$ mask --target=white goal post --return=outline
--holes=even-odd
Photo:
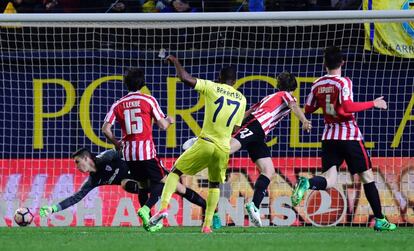
[[[143,90],[157,98],[164,113],[176,117],[177,123],[165,132],[154,129],[154,138],[159,156],[169,169],[182,151],[181,146],[186,140],[197,135],[202,125],[204,100],[194,91],[186,87],[175,78],[175,69],[157,56],[161,49],[178,57],[189,72],[196,77],[215,80],[220,69],[227,65],[236,66],[238,73],[237,88],[245,95],[249,106],[275,91],[276,76],[283,71],[292,72],[297,78],[299,86],[294,93],[302,108],[313,81],[325,73],[322,58],[324,48],[333,45],[341,47],[346,57],[343,73],[353,81],[354,101],[367,101],[383,95],[390,106],[387,111],[371,110],[357,114],[357,120],[365,138],[365,144],[371,155],[374,172],[384,212],[391,221],[402,226],[412,226],[414,220],[414,10],[396,11],[325,11],[303,12],[143,14],[0,14],[0,191],[0,226],[16,225],[12,220],[16,208],[26,206],[36,215],[41,205],[56,203],[77,191],[88,176],[76,170],[70,156],[77,148],[86,147],[96,153],[112,147],[105,139],[100,130],[104,118],[112,103],[127,93],[122,83],[122,74],[126,67],[139,67],[145,70],[147,86]],[[340,170],[338,187],[327,192],[310,192],[298,207],[291,207],[290,194],[298,176],[311,176],[321,171],[320,154],[320,141],[323,129],[323,119],[319,113],[308,116],[315,127],[310,134],[301,132],[299,121],[293,116],[283,119],[268,139],[277,175],[271,182],[261,209],[263,224],[267,226],[331,226],[335,225],[366,226],[372,224],[373,217],[359,180],[348,173],[345,164]],[[35,218],[34,226],[95,226],[141,225],[135,213],[139,206],[136,195],[129,194],[116,186],[103,186],[94,190],[75,206],[45,219]],[[254,182],[259,174],[245,151],[234,154],[230,160],[226,183],[221,186],[221,197],[218,209],[224,225],[249,226],[244,204],[252,199]],[[170,225],[201,225],[201,209],[174,195],[168,220]],[[182,181],[203,196],[207,196],[206,172],[193,177],[183,177]],[[404,43],[400,42],[400,37],[406,38]],[[120,129],[115,131],[120,138]]]

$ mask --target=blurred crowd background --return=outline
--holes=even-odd
[[[32,13],[143,13],[150,13],[159,12],[163,13],[180,12],[235,12],[258,11],[303,11],[326,10],[356,10],[361,8],[362,0],[1,0],[0,10],[3,12]]]

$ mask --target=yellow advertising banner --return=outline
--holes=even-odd
[[[373,50],[385,55],[409,58],[414,58],[414,21],[398,23],[365,23],[365,50]],[[363,6],[364,10],[405,10],[414,9],[414,0],[364,0]]]

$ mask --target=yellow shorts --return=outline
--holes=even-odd
[[[224,151],[218,147],[213,143],[203,139],[199,139],[177,159],[174,165],[176,169],[180,171],[184,174],[190,175],[194,175],[206,168],[208,168],[208,180],[211,182],[215,182],[224,183],[225,179],[226,171],[228,165],[229,157],[229,153]]]

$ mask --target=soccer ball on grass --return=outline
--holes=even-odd
[[[14,221],[20,226],[26,226],[31,224],[33,220],[34,216],[33,215],[28,208],[24,207],[17,209],[14,216]]]

